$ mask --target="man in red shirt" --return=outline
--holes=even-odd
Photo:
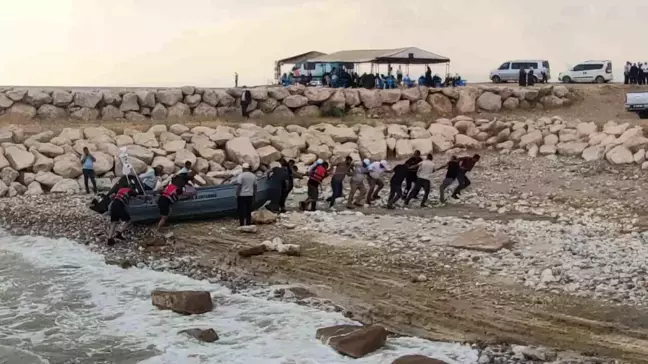
[[[310,173],[309,178],[307,185],[308,191],[308,198],[304,201],[300,202],[300,207],[303,211],[307,209],[311,211],[316,211],[316,204],[319,198],[319,189],[323,180],[327,177],[329,164],[326,162],[324,162],[315,166]]]
[[[459,172],[457,176],[458,185],[454,192],[452,196],[453,198],[458,199],[461,191],[471,185],[471,182],[468,178],[466,174],[472,170],[475,165],[480,159],[480,155],[476,154],[471,157],[465,157],[459,158]]]

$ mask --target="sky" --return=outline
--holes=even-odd
[[[381,49],[414,46],[451,58],[451,72],[460,74],[470,82],[486,81],[490,70],[511,59],[549,59],[554,80],[559,73],[581,61],[592,59],[608,59],[613,61],[616,81],[622,78],[622,67],[625,61],[648,61],[647,24],[648,0],[544,0],[540,1],[500,0],[239,0],[112,0],[0,0],[0,85],[49,86],[177,86],[233,87],[235,71],[239,73],[239,84],[254,85],[272,82],[275,60],[313,50],[329,53],[347,49]],[[443,73],[443,68],[434,68],[435,72]]]

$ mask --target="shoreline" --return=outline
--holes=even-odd
[[[383,310],[372,312],[363,297],[336,283],[322,281],[320,275],[306,274],[308,266],[322,262],[328,264],[334,261],[350,264],[345,274],[363,275],[371,272],[375,279],[377,294],[389,293],[381,289],[385,279],[412,285],[416,275],[391,270],[378,273],[374,264],[381,261],[374,248],[367,251],[365,247],[354,248],[329,246],[316,239],[311,243],[304,243],[305,257],[294,258],[272,255],[244,260],[236,257],[237,250],[256,241],[281,236],[292,243],[291,235],[308,236],[317,231],[328,231],[326,227],[310,226],[326,220],[330,213],[303,214],[291,213],[274,225],[261,226],[259,236],[248,243],[234,232],[234,226],[229,220],[175,225],[169,229],[175,234],[174,242],[163,247],[141,248],[134,240],[108,249],[99,238],[107,223],[97,214],[85,209],[84,203],[87,197],[50,194],[45,196],[4,199],[0,212],[3,217],[2,225],[11,233],[64,237],[86,242],[89,248],[104,255],[107,261],[119,263],[126,261],[135,266],[170,271],[197,279],[216,279],[234,292],[259,287],[269,287],[276,283],[312,287],[323,300],[331,302],[327,309],[346,310],[345,315],[355,320],[366,323],[383,323],[393,332],[438,341],[471,343],[490,353],[511,352],[511,347],[493,345],[496,341],[530,345],[548,343],[558,346],[563,345],[554,340],[526,335],[516,338],[502,331],[484,342],[484,334],[477,334],[455,318],[440,320],[445,322],[431,331],[431,327],[418,324]],[[390,216],[397,221],[424,219],[431,213],[442,219],[444,215],[448,216],[447,223],[454,224],[457,218],[469,221],[546,221],[552,224],[562,223],[583,224],[583,216],[552,215],[549,207],[539,207],[547,210],[541,214],[534,210],[531,196],[526,197],[527,203],[516,203],[513,199],[503,206],[488,204],[488,199],[503,198],[506,194],[490,192],[483,198],[473,196],[465,203],[425,210],[414,209],[390,211],[372,209],[349,212],[339,211],[336,216],[343,219],[354,219],[356,215],[365,219],[381,221],[381,216]],[[486,297],[502,288],[501,283],[483,281],[488,288],[477,295],[462,293],[464,284],[449,282],[452,289],[433,283],[430,293],[439,302],[434,305],[455,305],[462,301]],[[480,274],[474,268],[463,272],[442,267],[461,263],[450,259],[436,271],[440,278],[455,275],[466,283],[475,282],[469,275]],[[611,220],[620,221],[617,225],[619,233],[624,230],[633,213],[621,214],[625,206],[616,206],[605,212]],[[556,208],[568,210],[583,202],[567,200],[557,194],[550,199],[556,202]],[[136,228],[136,240],[147,241],[146,228]],[[421,304],[430,299],[420,294],[410,297]],[[487,179],[498,172],[478,171]],[[447,331],[449,322],[457,322],[457,328]],[[302,198],[298,188],[292,202]],[[477,180],[479,193],[485,181]],[[493,160],[488,169],[503,162]],[[417,262],[407,264],[417,271]],[[383,297],[387,302],[393,299],[392,294]],[[439,307],[428,313],[437,316]],[[518,197],[526,192],[516,191],[513,196]],[[573,161],[565,160],[561,164],[569,166]],[[301,223],[308,227],[294,229]],[[347,240],[333,229],[333,234]],[[541,298],[550,303],[554,298]],[[357,264],[366,260],[370,265]],[[499,184],[496,177],[490,183]],[[427,272],[427,280],[434,277]],[[459,333],[465,329],[469,335]],[[597,211],[593,206],[587,211]],[[443,255],[436,259],[446,260]],[[504,299],[508,294],[498,295]],[[408,272],[413,269],[403,266]],[[413,294],[409,290],[401,293]]]

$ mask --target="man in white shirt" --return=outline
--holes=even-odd
[[[405,205],[408,205],[410,200],[415,196],[417,196],[422,187],[425,193],[421,202],[421,207],[425,207],[428,199],[430,190],[431,182],[433,175],[436,170],[432,154],[428,154],[425,160],[419,163],[418,168],[417,176],[417,180],[412,190],[408,195],[405,201]]]
[[[252,225],[252,220],[251,215],[254,201],[257,190],[257,177],[250,171],[250,167],[248,163],[242,164],[243,172],[237,176],[236,180],[237,188],[236,194],[237,198],[237,209],[240,225],[241,226]]]
[[[387,169],[387,163],[384,159],[379,162],[374,162],[369,165],[368,170],[368,176],[367,180],[368,182],[369,188],[367,196],[367,204],[371,205],[371,202],[377,199],[380,192],[384,186],[382,179],[383,174]]]

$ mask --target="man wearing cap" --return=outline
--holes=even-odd
[[[354,164],[353,168],[353,172],[352,176],[350,180],[350,190],[347,202],[347,208],[353,209],[354,205],[359,206],[363,206],[362,200],[367,191],[364,183],[367,177],[368,170],[367,169],[370,163],[369,159],[364,159],[363,161],[359,161]],[[357,199],[356,196],[356,192],[358,192]]]
[[[235,183],[238,185],[236,194],[237,198],[237,212],[239,219],[240,226],[244,226],[253,224],[251,216],[254,199],[257,191],[257,180],[255,175],[250,171],[250,167],[248,163],[242,164],[243,172],[237,176]]]
[[[367,196],[367,204],[371,205],[371,202],[377,199],[380,192],[384,186],[382,179],[383,174],[387,169],[387,163],[384,159],[379,162],[375,162],[370,164],[368,168],[368,176],[367,180],[368,182],[369,188]]]

